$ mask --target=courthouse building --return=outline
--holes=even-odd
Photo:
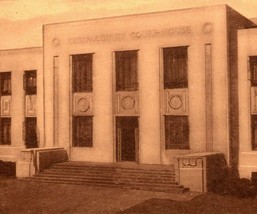
[[[204,152],[218,152],[225,155],[228,165],[235,169],[239,169],[240,177],[251,177],[253,172],[257,172],[257,59],[257,29],[254,23],[226,5],[122,16],[43,25],[43,47],[6,50],[0,51],[1,114],[0,123],[0,160],[14,162],[19,161],[19,152],[33,148],[64,148],[67,152],[69,160],[75,161],[115,163],[130,162],[138,164],[148,164],[169,165],[174,164],[174,156]]]

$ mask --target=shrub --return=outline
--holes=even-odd
[[[13,162],[6,162],[0,161],[0,175],[9,176],[15,176],[16,172],[16,164]]]
[[[241,198],[250,197],[255,197],[257,193],[257,186],[253,184],[254,183],[250,180],[246,178],[228,178],[221,181],[217,181],[216,180],[215,185],[213,188],[213,192],[214,192],[221,195],[227,195],[236,196]]]

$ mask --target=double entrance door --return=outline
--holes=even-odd
[[[116,117],[116,161],[119,162],[139,162],[139,144],[138,146],[139,138],[138,117],[133,116],[131,117]]]

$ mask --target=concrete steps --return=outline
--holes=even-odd
[[[33,177],[27,178],[25,179],[29,181],[47,182],[52,183],[69,184],[86,185],[90,186],[111,187],[125,188],[134,189],[154,191],[163,192],[167,192],[182,193],[188,190],[175,182],[175,177],[174,170],[173,166],[149,165],[123,164],[103,164],[79,162],[65,162],[63,163],[59,163],[54,165],[50,168],[43,171],[39,174]]]

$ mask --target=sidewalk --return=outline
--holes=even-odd
[[[156,192],[143,191],[114,188],[110,188],[94,187],[73,185],[30,182],[13,179],[8,179],[0,178],[0,213],[48,213],[46,214],[55,213],[116,213],[127,209],[150,199],[166,199],[182,201],[190,200],[200,193],[187,192],[183,194],[176,194]]]

